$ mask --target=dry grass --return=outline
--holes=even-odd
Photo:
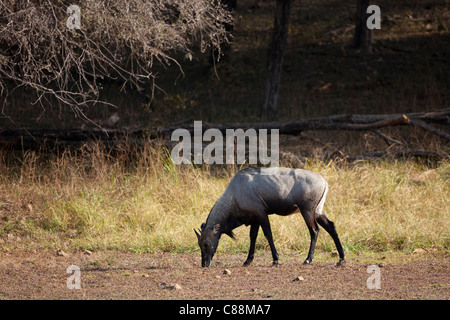
[[[131,152],[129,147],[120,148],[113,153],[105,150],[97,144],[90,144],[81,151],[56,153],[51,156],[38,152],[27,152],[18,159],[5,152],[0,154],[0,239],[2,246],[38,249],[107,249],[137,252],[188,252],[198,250],[193,228],[199,227],[235,172],[238,168],[223,168],[176,166],[172,164],[166,152],[158,146]],[[330,190],[325,207],[328,217],[336,223],[337,229],[346,250],[355,252],[364,251],[409,250],[419,247],[447,250],[449,245],[449,195],[450,163],[444,162],[433,168],[407,161],[367,163],[363,162],[351,165],[341,165],[310,160],[304,167],[322,174],[329,182]],[[307,250],[310,236],[299,214],[288,217],[271,216],[274,237],[279,250]],[[248,227],[237,228],[237,242],[224,236],[219,247],[222,252],[245,252],[248,248]],[[335,251],[331,238],[322,230],[318,243],[318,250]],[[261,233],[257,243],[258,248],[268,249],[266,241]]]

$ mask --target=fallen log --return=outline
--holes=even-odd
[[[448,131],[450,127],[450,108],[442,110],[404,114],[366,115],[339,115],[301,120],[276,122],[251,122],[218,124],[202,123],[202,133],[211,128],[219,129],[225,135],[227,129],[242,129],[246,130],[251,128],[256,130],[267,129],[270,134],[270,129],[278,129],[280,135],[290,135],[297,136],[305,131],[328,130],[372,131],[386,141],[389,145],[396,144],[402,145],[403,143],[386,135],[380,131],[381,128],[397,126],[407,126],[416,127],[431,133],[446,141],[450,141],[450,135]],[[91,140],[98,141],[110,147],[122,143],[130,142],[137,143],[159,138],[169,140],[173,131],[177,129],[185,129],[193,133],[194,124],[165,127],[147,128],[134,130],[126,129],[105,129],[101,128],[81,129],[42,129],[22,128],[0,129],[0,147],[6,147],[19,150],[58,146],[65,146],[78,147]],[[439,129],[431,124],[440,125]]]
[[[411,158],[411,157],[418,158],[441,160],[445,159],[450,161],[450,153],[429,151],[428,150],[414,149],[412,150],[405,150],[391,151],[387,150],[383,151],[367,152],[362,154],[345,156],[337,156],[334,158],[341,158],[344,160],[351,162],[359,160],[372,160],[382,158],[400,158],[404,157]]]
[[[446,126],[450,125],[450,108],[429,112],[405,114],[371,115],[341,115],[301,120],[276,122],[252,122],[234,123],[218,124],[202,123],[202,132],[212,128],[219,129],[224,135],[227,129],[242,129],[246,130],[251,128],[256,130],[265,129],[269,130],[278,129],[280,135],[297,135],[304,131],[319,130],[340,130],[361,131],[374,130],[389,126],[412,125],[419,127],[445,139],[450,141],[450,135],[426,123],[434,123]],[[185,129],[193,133],[195,125],[191,125],[167,127],[157,129],[157,134],[166,137],[177,129]]]
[[[441,137],[447,139],[445,140],[450,140],[450,134],[449,134],[434,127],[425,123],[424,121],[420,120],[413,120],[412,119],[411,124],[422,129],[430,132]]]

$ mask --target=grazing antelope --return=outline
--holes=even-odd
[[[311,238],[309,253],[303,264],[308,264],[312,262],[320,224],[330,235],[334,240],[339,256],[338,266],[344,261],[344,252],[333,222],[328,219],[323,212],[323,208],[328,188],[328,183],[321,175],[306,170],[285,168],[280,167],[271,174],[262,170],[270,170],[274,168],[247,168],[240,171],[235,175],[222,195],[211,210],[205,223],[201,224],[200,231],[194,230],[197,235],[202,257],[202,267],[209,267],[217,248],[222,233],[234,238],[232,230],[244,224],[250,226],[250,245],[249,254],[243,266],[248,266],[253,261],[256,241],[260,225],[270,246],[274,265],[278,265],[278,254],[274,245],[269,219],[269,214],[275,214],[286,216],[300,210],[309,230]]]

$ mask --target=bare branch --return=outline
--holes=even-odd
[[[181,65],[174,57],[175,51],[192,55],[192,45],[199,40],[204,51],[209,47],[220,48],[220,43],[229,41],[224,24],[233,22],[231,13],[221,6],[220,1],[200,0],[133,0],[123,1],[119,0],[77,1],[82,17],[81,29],[69,30],[66,23],[69,16],[66,11],[67,7],[73,3],[69,1],[25,0],[0,0],[0,92],[7,95],[16,87],[24,86],[33,89],[37,97],[35,103],[43,105],[54,99],[62,106],[68,106],[77,114],[85,118],[84,108],[88,107],[93,103],[111,103],[99,100],[102,81],[107,78],[120,80],[125,84],[140,90],[148,83],[155,88],[153,69],[156,63],[167,65],[173,63],[181,69]]]

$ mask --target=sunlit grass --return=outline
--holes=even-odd
[[[0,160],[3,169],[0,173],[0,235],[5,246],[21,246],[29,248],[56,248],[102,250],[106,249],[136,252],[155,252],[159,251],[182,252],[198,251],[197,240],[193,230],[206,220],[209,211],[225,189],[236,169],[186,166],[176,166],[160,147],[139,151],[131,158],[127,152],[112,155],[95,144],[78,154],[68,152],[45,158],[38,153],[29,153],[20,164],[9,161],[5,153]],[[324,209],[329,219],[335,222],[337,230],[346,251],[410,251],[418,247],[432,247],[438,250],[447,250],[449,245],[449,191],[450,165],[447,161],[433,168],[407,161],[378,162],[372,163],[365,162],[349,165],[308,161],[305,168],[322,174],[329,182],[329,192]],[[288,217],[270,216],[276,246],[279,251],[288,250],[307,251],[309,244],[309,234],[300,213]],[[218,251],[230,253],[247,251],[249,245],[248,228],[242,226],[236,230],[237,241],[223,236]],[[317,250],[334,251],[335,247],[330,236],[322,229],[319,235]],[[256,248],[268,250],[267,242],[260,231]]]

